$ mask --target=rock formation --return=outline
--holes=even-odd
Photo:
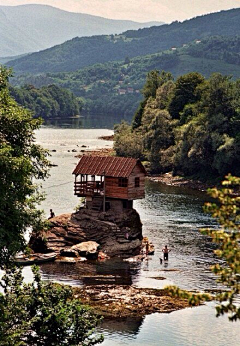
[[[104,212],[100,212],[83,208],[77,212],[72,214],[64,214],[55,217],[49,220],[49,230],[38,233],[33,233],[30,240],[29,245],[35,252],[49,252],[54,251],[58,253],[70,251],[71,253],[77,249],[72,246],[80,243],[93,241],[101,245],[96,250],[101,250],[109,256],[130,256],[138,254],[141,248],[142,234],[142,226],[139,215],[134,209],[127,209],[122,213],[118,214],[111,210]],[[93,255],[93,250],[88,253]]]

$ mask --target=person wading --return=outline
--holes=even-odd
[[[164,255],[164,260],[168,260],[168,254],[171,250],[167,248],[167,244],[165,247],[165,248],[162,249],[162,251]]]

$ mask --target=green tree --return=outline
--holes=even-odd
[[[22,106],[31,110],[34,114],[34,116],[39,117],[39,116],[45,119],[49,118],[60,117],[68,117],[77,115],[80,111],[81,103],[70,91],[51,84],[38,89],[31,85],[26,85],[20,88],[16,88],[10,87],[10,93],[17,102]]]
[[[9,269],[12,265],[11,258],[19,251],[25,249],[26,245],[24,235],[30,228],[37,230],[43,227],[42,214],[36,207],[43,197],[38,193],[38,187],[33,181],[47,178],[49,163],[47,159],[47,152],[35,143],[34,132],[40,127],[41,119],[33,119],[31,113],[17,104],[9,94],[8,81],[11,72],[1,67],[0,72],[0,200],[0,268],[5,269],[6,274],[0,282],[5,294],[0,293],[0,345],[53,345],[79,345],[80,341],[84,345],[93,345],[102,340],[102,338],[91,338],[91,332],[99,320],[87,308],[82,306],[73,296],[72,290],[66,287],[42,282],[38,270],[34,268],[34,280],[32,284],[23,284],[21,269]]]
[[[195,103],[187,104],[181,114],[184,119],[183,124],[176,127],[175,136],[176,153],[174,163],[174,171],[181,172],[186,175],[190,175],[205,179],[218,176],[222,179],[229,171],[238,176],[240,172],[238,163],[240,159],[239,132],[239,126],[240,114],[239,109],[240,95],[238,86],[238,82],[234,82],[228,77],[217,74],[213,74],[209,79],[199,85],[195,90],[197,97]]]
[[[4,346],[9,345],[43,346],[84,345],[94,345],[104,340],[101,335],[96,336],[92,330],[100,321],[99,317],[94,314],[90,309],[82,305],[78,299],[74,298],[72,288],[58,284],[42,282],[39,271],[37,267],[33,267],[34,281],[28,284],[23,283],[23,279],[20,268],[8,269],[5,274],[0,283],[4,291],[4,295],[0,293],[0,345]]]
[[[24,233],[31,227],[40,227],[41,223],[41,212],[36,209],[36,205],[42,200],[42,196],[39,194],[37,185],[32,181],[36,179],[46,179],[48,172],[48,167],[47,152],[34,142],[34,132],[38,129],[41,124],[41,119],[33,119],[31,113],[17,104],[9,94],[8,83],[8,79],[10,75],[10,71],[2,68],[0,70],[0,173],[0,266],[9,261],[10,256],[21,250],[25,247]]]
[[[143,136],[143,142],[144,152],[147,158],[150,163],[150,169],[152,173],[168,171],[170,166],[169,162],[163,152],[172,145],[174,144],[173,139],[172,125],[171,121],[171,117],[168,111],[164,109],[159,109],[157,101],[153,98],[149,98],[145,107],[142,119],[142,125],[139,129]],[[162,159],[164,156],[164,160]]]
[[[198,98],[198,93],[197,95],[196,90],[199,85],[200,84],[204,82],[204,77],[200,74],[196,72],[192,72],[181,76],[176,80],[175,87],[168,109],[171,115],[174,119],[178,119],[180,118],[180,114],[184,109],[184,108],[187,104],[196,102]]]
[[[136,129],[141,126],[141,123],[144,110],[145,106],[147,102],[147,99],[143,99],[145,100],[141,101],[134,115],[132,123],[132,128],[133,130]]]
[[[213,252],[223,261],[223,265],[217,264],[212,267],[212,272],[218,276],[218,281],[226,287],[226,290],[217,294],[214,299],[220,303],[216,307],[217,317],[224,314],[228,314],[229,320],[234,321],[240,319],[240,306],[237,304],[236,299],[239,295],[240,291],[240,249],[239,245],[240,237],[240,197],[235,193],[239,193],[240,183],[240,178],[228,175],[222,183],[222,188],[220,189],[214,188],[209,190],[210,196],[216,199],[216,203],[207,203],[205,206],[205,211],[211,213],[214,218],[216,218],[220,226],[219,230],[213,229],[203,229],[201,232],[211,237],[213,241],[218,245],[218,249]],[[173,295],[188,299],[191,305],[196,305],[200,303],[198,302],[211,300],[213,298],[208,294],[193,294],[183,291],[176,287],[168,287],[168,289]]]
[[[158,70],[154,70],[149,72],[148,72],[145,84],[142,90],[142,93],[144,97],[144,99],[140,104],[133,118],[132,127],[134,129],[138,128],[141,124],[141,122],[145,106],[146,106],[147,100],[151,97],[155,99],[156,97],[157,89],[165,83],[169,81],[173,80],[171,73],[163,71],[162,70],[160,74]]]
[[[131,126],[129,125],[124,121],[122,123],[115,126],[114,131],[115,131],[114,138],[114,151],[115,149],[117,155],[119,156],[126,157],[132,157],[136,158],[143,159],[143,155],[142,138],[141,133],[133,132]]]

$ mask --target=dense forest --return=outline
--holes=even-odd
[[[229,172],[239,177],[240,170],[240,80],[234,81],[229,77],[216,72],[207,79],[197,72],[193,72],[180,76],[175,81],[170,73],[154,71],[149,72],[143,90],[144,99],[135,114],[132,125],[123,122],[115,127],[115,148],[117,155],[138,157],[148,162],[149,168],[152,173],[158,173],[171,171],[175,174],[179,174],[204,180],[220,179]]]
[[[13,67],[15,71],[36,73],[45,72],[53,72],[74,71],[78,69],[98,63],[123,60],[127,57],[131,58],[148,54],[158,53],[165,50],[182,46],[196,40],[201,40],[207,37],[216,35],[233,36],[240,33],[240,9],[231,9],[233,10],[223,11],[198,17],[182,22],[174,22],[168,25],[156,26],[149,28],[127,31],[118,35],[105,35],[79,38],[75,38],[62,44],[9,62],[9,66]]]
[[[70,117],[74,116],[79,115],[81,107],[81,102],[68,90],[59,87],[55,85],[51,85],[42,87],[43,88],[38,89],[31,85],[26,85],[20,88],[10,87],[10,93],[13,98],[21,105],[27,108],[33,112],[34,117],[42,117],[43,119],[52,118],[57,118]]]
[[[12,81],[13,84],[18,85],[30,84],[40,88],[44,85],[55,84],[70,90],[83,101],[83,113],[113,115],[119,118],[130,120],[132,117],[142,97],[140,92],[144,84],[148,72],[154,69],[161,70],[169,70],[175,78],[183,73],[194,71],[198,71],[206,77],[209,77],[215,71],[235,77],[240,76],[239,50],[240,52],[240,36],[230,37],[216,36],[207,38],[201,41],[193,42],[179,49],[169,50],[161,53],[132,58],[126,57],[124,61],[93,65],[74,72],[62,73],[50,73],[39,75],[26,75],[16,76]]]

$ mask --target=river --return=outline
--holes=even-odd
[[[210,216],[203,213],[202,205],[208,198],[205,193],[183,188],[167,186],[147,179],[146,186],[146,199],[134,201],[134,208],[139,212],[143,225],[143,235],[148,237],[155,246],[155,254],[142,263],[127,263],[118,259],[97,264],[89,263],[90,267],[104,278],[111,276],[112,283],[126,283],[141,287],[149,287],[160,288],[170,283],[178,285],[182,288],[201,290],[218,287],[209,266],[218,260],[213,255],[213,246],[209,239],[199,232],[199,228],[215,224]],[[157,345],[178,346],[206,346],[210,345],[221,346],[235,346],[239,344],[239,329],[237,323],[229,323],[226,317],[215,318],[214,302],[200,307],[187,309],[167,314],[156,313],[141,319],[105,320],[99,330],[105,337],[104,346],[137,345],[153,346]],[[73,212],[79,201],[73,194],[73,179],[72,172],[78,160],[75,155],[83,150],[111,147],[112,142],[100,140],[99,136],[110,135],[114,132],[110,129],[101,129],[42,127],[36,134],[36,141],[51,152],[51,160],[54,165],[51,169],[51,175],[47,181],[43,183],[43,189],[46,193],[46,199],[41,206],[48,217],[50,207],[57,214]],[[55,264],[46,264],[41,266],[41,271],[43,279],[76,285],[93,284],[97,283],[83,275],[84,269],[84,263],[78,266]],[[166,244],[171,249],[168,264],[160,264],[161,250]],[[31,276],[29,268],[24,268],[25,274],[30,281]],[[164,280],[157,280],[156,277],[164,277]]]

